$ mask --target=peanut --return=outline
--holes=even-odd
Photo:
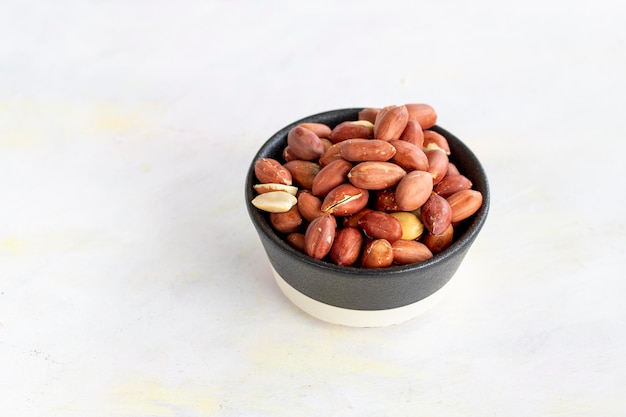
[[[479,191],[468,189],[457,192],[448,197],[447,200],[452,210],[451,221],[455,223],[466,219],[475,213],[479,209],[482,204],[482,195]]]
[[[361,120],[369,121],[370,123],[374,124],[377,116],[380,110],[381,109],[375,108],[366,108],[358,112],[358,119]]]
[[[331,190],[347,181],[347,175],[353,166],[349,161],[339,159],[341,160],[336,160],[323,167],[314,178],[312,184],[312,193],[317,196],[323,197]]]
[[[315,162],[302,160],[294,160],[287,162],[283,165],[291,174],[293,181],[298,185],[303,188],[310,190],[312,189],[313,181],[315,177],[321,169],[321,166]]]
[[[309,222],[320,216],[325,214],[321,209],[322,201],[317,197],[313,195],[307,190],[300,190],[297,195],[297,205],[298,209],[302,216]]]
[[[292,174],[276,160],[271,158],[261,158],[255,162],[254,168],[255,174],[261,184],[275,183],[288,185],[292,184]]]
[[[330,214],[326,214],[313,220],[306,229],[304,247],[306,253],[310,256],[316,259],[322,259],[330,252],[335,236],[337,224],[335,218]]]
[[[315,133],[318,137],[323,139],[328,138],[332,131],[330,127],[322,123],[313,122],[311,123],[300,123],[298,126],[308,129]]]
[[[301,126],[297,126],[288,132],[287,141],[289,148],[293,154],[303,160],[311,160],[318,159],[324,152],[324,145],[320,138],[312,131]]]
[[[454,163],[450,162],[449,161],[446,175],[449,176],[456,175],[460,175],[460,172]]]
[[[279,232],[284,233],[294,233],[298,231],[303,221],[302,216],[299,211],[297,205],[293,205],[291,209],[285,212],[277,213],[269,213],[269,219],[271,224],[273,228]]]
[[[330,255],[331,259],[338,265],[348,266],[356,263],[360,255],[364,239],[360,230],[355,227],[345,227],[337,232],[335,239],[331,248]]]
[[[305,235],[302,233],[291,233],[286,236],[285,240],[293,247],[298,250],[302,252],[304,252],[305,242]]]
[[[367,124],[351,121],[347,121],[341,123],[334,128],[330,134],[329,137],[332,143],[338,143],[350,139],[358,138],[369,139],[373,137],[374,125],[371,123]]]
[[[417,121],[413,120],[409,120],[406,125],[405,129],[399,139],[410,143],[422,149],[424,141],[424,133],[421,127]]]
[[[394,263],[402,265],[420,262],[427,260],[433,257],[433,254],[430,250],[424,243],[413,240],[399,240],[392,243],[393,259]]]
[[[398,219],[387,213],[379,211],[372,211],[361,217],[358,222],[359,227],[364,231],[366,235],[372,238],[384,239],[390,242],[393,242],[401,238],[402,234],[402,229],[400,221]]]
[[[379,112],[374,123],[374,138],[387,141],[397,139],[399,139],[405,129],[409,119],[409,113],[406,106],[397,106],[393,105],[384,108]]]
[[[448,172],[444,178],[435,186],[434,191],[442,197],[446,198],[459,191],[467,189],[471,189],[472,183],[468,178],[460,174],[456,175],[452,175]],[[451,164],[449,164],[448,171]]]
[[[401,240],[414,240],[418,239],[422,234],[424,230],[424,226],[418,217],[414,213],[410,212],[394,212],[390,214],[399,221],[401,226],[402,231]]]
[[[362,217],[366,214],[373,211],[371,208],[365,207],[365,208],[352,215],[344,217],[343,222],[343,226],[346,227],[357,227],[360,219]]]
[[[409,104],[405,104],[409,115],[409,120],[414,120],[418,122],[423,129],[428,129],[435,125],[437,118],[437,114],[434,108],[428,104],[418,103],[413,103]]]
[[[445,152],[441,150],[437,149],[431,149],[425,151],[428,161],[428,171],[432,176],[434,185],[438,184],[442,180],[446,174],[448,169],[449,159]]]
[[[363,252],[361,263],[361,266],[365,268],[382,268],[390,266],[393,261],[393,249],[390,242],[384,239],[375,239],[367,243]]]
[[[395,200],[399,210],[406,211],[416,210],[424,204],[429,197],[433,189],[433,183],[432,176],[429,172],[421,171],[412,171],[403,178],[401,179],[396,188],[395,195]]]
[[[289,147],[290,146],[286,146],[283,151],[282,156],[283,159],[287,162],[299,159],[291,150]]]
[[[322,212],[330,213],[339,216],[346,216],[354,214],[365,208],[369,199],[369,193],[367,190],[356,187],[348,182],[340,185],[333,189],[327,194],[322,203],[321,208]]]
[[[253,187],[258,194],[261,194],[274,191],[284,191],[295,196],[297,193],[298,189],[294,186],[282,184],[267,183],[265,184],[255,184]]]
[[[382,190],[394,186],[406,175],[406,171],[397,165],[390,162],[374,161],[365,161],[354,166],[348,174],[348,180],[357,187],[369,190]]]
[[[297,202],[297,198],[288,192],[282,191],[274,191],[266,193],[260,194],[252,200],[252,204],[259,209],[272,213],[281,213],[289,211]]]
[[[451,153],[447,139],[442,135],[434,131],[430,130],[425,130],[423,133],[423,146],[424,150],[437,149],[442,151],[448,155]]]
[[[387,141],[376,139],[348,139],[341,143],[340,148],[340,154],[342,158],[352,162],[375,161],[387,161],[396,155],[396,148]]]
[[[327,165],[336,160],[343,159],[340,154],[340,149],[341,143],[336,143],[329,147],[319,159],[319,165],[323,167]]]
[[[424,235],[422,241],[429,249],[434,255],[441,252],[450,246],[453,240],[454,234],[454,229],[451,223],[443,233],[436,235],[429,232]]]
[[[422,222],[429,232],[435,235],[443,234],[451,223],[452,215],[452,210],[447,200],[435,193],[432,193],[426,202],[421,206],[421,214]]]
[[[407,141],[401,140],[392,140],[388,142],[396,149],[395,153],[391,159],[391,162],[395,163],[408,172],[416,170],[427,171],[429,166],[429,162],[427,156],[421,148]]]

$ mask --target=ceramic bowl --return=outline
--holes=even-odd
[[[449,132],[438,126],[431,128],[447,138],[451,151],[450,159],[473,184],[473,188],[481,192],[483,196],[483,203],[480,210],[455,230],[455,240],[448,248],[424,262],[408,265],[378,269],[338,266],[325,261],[313,259],[291,247],[270,226],[267,214],[254,207],[250,202],[256,195],[253,186],[257,182],[254,173],[254,163],[258,158],[267,157],[281,160],[282,151],[286,145],[288,131],[298,124],[304,122],[321,122],[333,127],[346,120],[357,120],[360,108],[348,108],[319,113],[294,122],[279,130],[262,145],[249,167],[245,187],[245,201],[250,217],[269,260],[276,283],[288,299],[305,312],[323,321],[349,326],[364,327],[386,326],[403,322],[416,317],[434,305],[445,292],[445,288],[457,270],[478,235],[486,220],[490,202],[490,194],[486,173],[474,153],[460,140]]]

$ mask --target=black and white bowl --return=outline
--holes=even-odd
[[[450,159],[466,177],[472,181],[474,189],[482,192],[483,200],[481,208],[461,226],[455,229],[454,242],[446,249],[424,262],[408,265],[376,269],[340,266],[312,258],[291,247],[272,228],[265,213],[252,206],[251,201],[256,195],[253,186],[256,182],[254,171],[254,163],[258,158],[267,157],[281,160],[282,152],[286,145],[288,131],[298,124],[305,122],[321,122],[333,127],[344,121],[357,120],[360,107],[324,112],[298,120],[281,129],[266,141],[255,156],[248,170],[245,187],[245,199],[250,217],[268,257],[277,284],[288,299],[305,312],[326,322],[357,327],[374,327],[396,324],[412,319],[431,307],[445,292],[445,287],[454,275],[486,221],[490,202],[490,194],[486,173],[474,153],[457,137],[438,126],[430,128],[447,137],[451,152]]]

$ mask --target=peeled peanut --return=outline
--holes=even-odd
[[[262,184],[255,184],[253,187],[258,194],[261,194],[274,191],[284,191],[290,193],[288,194],[296,195],[297,191],[298,191],[297,187],[289,185],[282,184],[266,183],[265,184],[261,183]]]
[[[395,212],[389,214],[397,219],[400,223],[402,231],[401,240],[415,240],[419,238],[423,233],[424,229],[424,225],[420,220],[414,213],[410,212]]]
[[[289,211],[297,202],[296,197],[289,193],[284,191],[275,191],[271,192],[260,194],[253,199],[251,203],[257,208],[270,213],[281,213]]]

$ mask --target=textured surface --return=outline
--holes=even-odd
[[[480,415],[495,416],[624,416],[626,302],[626,223],[624,215],[626,72],[626,14],[623,0],[498,2],[494,0],[425,2],[77,1],[6,2],[0,14],[0,410],[2,416],[332,416]],[[415,320],[389,328],[355,329],[324,324],[300,312],[279,292],[242,200],[246,169],[259,146],[278,129],[301,117],[330,109],[427,101],[440,112],[439,124],[462,138],[479,157],[489,175],[493,199],[487,223],[459,269],[442,304]]]

